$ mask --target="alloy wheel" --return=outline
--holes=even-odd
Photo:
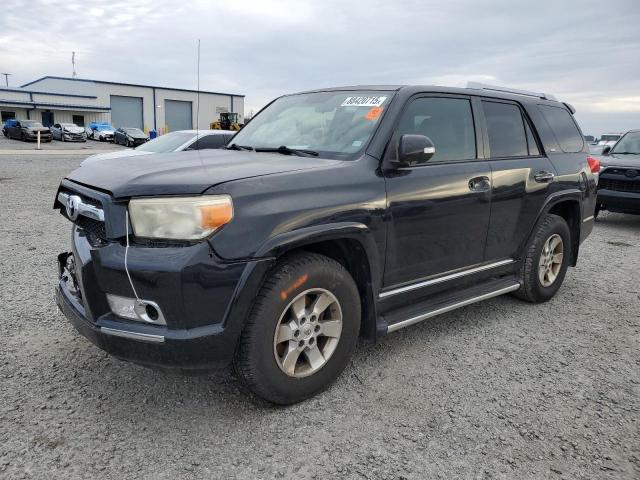
[[[314,374],[324,366],[335,351],[339,341],[342,330],[342,310],[340,304],[334,295],[326,289],[314,288],[303,292],[296,296],[285,308],[276,327],[274,338],[274,355],[279,368],[288,376],[299,378]]]
[[[564,244],[561,236],[557,234],[553,234],[545,242],[540,256],[538,273],[540,281],[543,287],[549,287],[555,282],[562,267],[564,252]]]

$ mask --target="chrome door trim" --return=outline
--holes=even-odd
[[[589,222],[590,221],[594,219],[594,215],[592,215],[583,219],[583,223]]]
[[[491,269],[510,264],[515,262],[515,260],[511,258],[488,264],[479,266],[449,274],[444,275],[433,279],[415,283],[387,291],[379,293],[379,299],[382,299],[399,294],[437,284],[445,282]]]
[[[387,327],[387,333],[389,333],[414,324],[427,319],[477,302],[478,302],[498,296],[520,289],[520,284],[516,282],[512,285],[490,292],[455,303],[435,310],[429,311],[419,315],[391,325]]]

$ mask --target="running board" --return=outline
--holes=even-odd
[[[435,305],[431,305],[432,308],[410,316],[403,320],[391,323],[387,327],[387,334],[408,326],[418,323],[422,321],[453,310],[475,303],[518,290],[521,284],[512,279],[493,282],[486,287],[493,287],[479,294],[478,287],[472,289],[473,295],[466,298],[458,298],[448,303],[440,303]]]

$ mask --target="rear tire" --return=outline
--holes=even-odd
[[[328,257],[312,253],[302,253],[286,257],[273,268],[255,300],[240,340],[233,363],[234,369],[241,382],[254,394],[270,402],[283,405],[299,402],[324,390],[336,379],[347,365],[356,345],[360,328],[361,310],[358,289],[353,279],[343,266]]]
[[[540,303],[548,301],[556,294],[564,279],[572,253],[571,233],[566,222],[562,217],[552,214],[547,214],[538,225],[536,230],[526,247],[519,275],[521,288],[513,294],[524,300],[534,303]]]

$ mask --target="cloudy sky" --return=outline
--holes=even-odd
[[[196,39],[202,42],[201,89],[246,94],[245,114],[260,109],[267,101],[283,93],[325,86],[361,84],[428,84],[463,86],[470,80],[548,92],[575,105],[584,133],[597,134],[640,127],[640,0],[581,1],[453,0],[429,1],[405,0],[285,0],[279,1],[251,0],[201,1],[135,0],[117,1],[29,0],[27,9],[23,2],[5,1],[0,7],[0,72],[11,72],[10,85],[20,85],[43,75],[71,76],[71,51],[76,50],[78,77],[188,88],[196,87]]]

